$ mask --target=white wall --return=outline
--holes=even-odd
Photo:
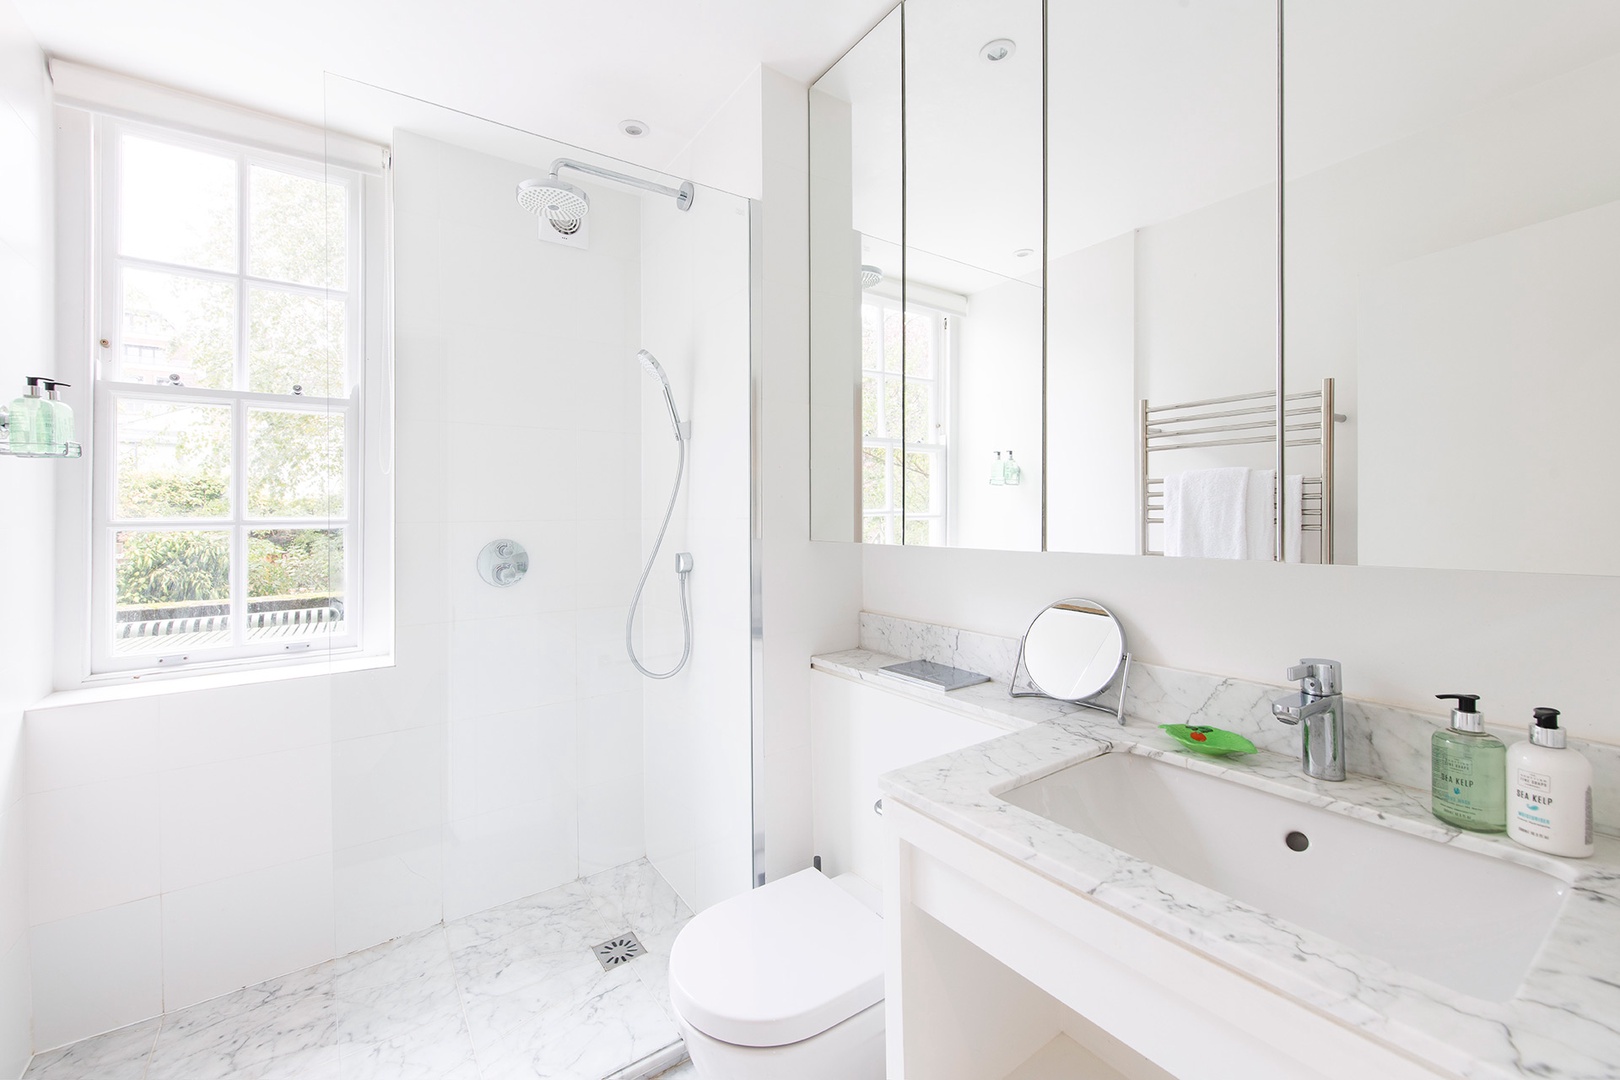
[[[672,669],[682,652],[678,581],[673,569],[676,552],[690,551],[695,561],[690,583],[693,642],[688,667],[670,680],[642,681],[646,851],[651,862],[695,911],[750,888],[752,863],[750,579],[751,571],[749,280],[749,206],[745,199],[702,187],[688,212],[679,212],[667,198],[647,196],[642,202],[642,345],[654,353],[667,371],[682,418],[693,425],[686,470],[670,530],[652,568],[642,605],[641,661],[655,671]],[[641,416],[639,565],[650,551],[668,504],[678,456],[665,403],[655,379],[639,378]],[[627,767],[619,753],[609,753],[609,769]],[[719,158],[701,140],[692,150]],[[750,82],[758,110],[758,74]]]
[[[511,192],[534,169],[400,133],[395,145],[397,230],[396,667],[199,689],[209,681],[60,695],[26,715],[30,910],[36,1049],[55,1046],[534,892],[643,854],[639,774],[604,769],[613,752],[640,741],[640,691],[621,649],[638,539],[639,385],[632,360],[639,326],[639,199],[593,190],[592,249],[583,252],[542,244]],[[504,535],[527,545],[533,569],[520,586],[497,591],[478,580],[473,561],[484,542]]]
[[[773,879],[809,866],[812,848],[809,699],[810,655],[852,646],[857,639],[862,545],[810,542],[809,447],[809,389],[807,92],[805,87],[767,68],[763,73],[763,197],[753,256],[756,277],[763,285],[756,296],[753,326],[762,366],[757,421],[761,434],[764,734],[762,770],[754,779],[761,793],[766,877]]]
[[[1013,279],[969,296],[967,317],[961,320],[949,391],[954,409],[950,429],[950,527],[947,539],[951,546],[1039,551],[1041,543],[1041,352],[1042,291],[1038,286]],[[1008,450],[1022,467],[1021,483],[1015,486],[989,485],[988,476],[998,450],[1005,461]]]
[[[54,475],[57,469],[79,467],[62,462],[0,458],[0,504],[6,508],[0,528],[0,564],[11,569],[7,598],[13,614],[0,630],[0,1076],[17,1077],[26,1068],[30,1052],[30,972],[27,915],[28,875],[23,710],[50,690],[52,618]],[[0,327],[6,328],[0,355],[0,399],[7,403],[22,393],[24,375],[56,373],[52,342],[53,253],[51,96],[42,54],[9,0],[0,0],[0,217]]]

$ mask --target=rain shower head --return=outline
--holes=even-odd
[[[658,381],[661,387],[677,441],[682,441],[689,436],[689,428],[682,424],[674,401],[670,382],[662,366],[653,354],[644,348],[637,352],[637,358],[644,372]]]
[[[589,212],[589,196],[583,189],[559,180],[554,175],[546,180],[531,179],[520,182],[517,188],[517,202],[525,210],[547,220],[558,221],[580,220]]]

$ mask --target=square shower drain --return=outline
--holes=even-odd
[[[624,964],[644,954],[646,949],[633,933],[628,931],[593,947],[592,951],[604,970]]]

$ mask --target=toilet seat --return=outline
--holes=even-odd
[[[883,1000],[882,918],[817,870],[810,868],[725,901],[694,917],[677,937],[670,958],[670,995],[675,1010],[693,1028],[718,1041],[744,1047],[780,1047],[814,1037]]]

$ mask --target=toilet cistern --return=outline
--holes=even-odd
[[[1287,678],[1301,682],[1301,692],[1275,700],[1272,705],[1273,714],[1285,724],[1302,724],[1301,765],[1306,774],[1315,779],[1340,782],[1346,778],[1344,755],[1344,720],[1342,668],[1337,661],[1318,658],[1302,658],[1299,665],[1288,668]]]

